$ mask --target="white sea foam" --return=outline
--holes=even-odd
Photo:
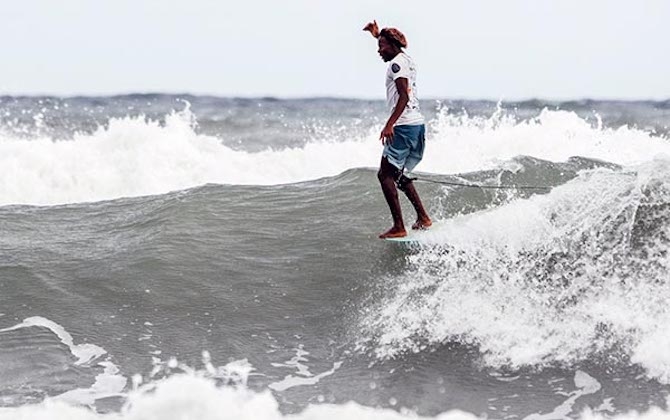
[[[0,133],[0,166],[4,173],[0,180],[0,204],[31,204],[44,205],[91,201],[163,193],[210,183],[267,185],[297,182],[336,175],[350,168],[377,167],[381,150],[377,130],[352,134],[351,140],[340,142],[318,140],[307,143],[304,147],[262,151],[254,153],[233,150],[223,145],[219,138],[198,134],[194,128],[194,117],[188,109],[168,115],[164,124],[138,117],[115,118],[92,134],[79,134],[69,141],[42,137],[27,139]],[[524,121],[499,113],[490,118],[482,118],[450,115],[444,110],[430,123],[431,132],[424,161],[417,167],[420,171],[445,174],[486,169],[496,166],[503,160],[522,155],[561,162],[572,156],[583,156],[623,164],[630,164],[648,161],[659,155],[670,155],[670,145],[667,139],[654,136],[645,131],[626,127],[615,129],[595,128],[574,113],[561,111],[544,111],[535,119]]]
[[[670,419],[670,412],[665,411],[658,407],[653,407],[645,413],[631,412],[615,416],[602,414],[603,413],[593,413],[588,411],[582,414],[581,419],[584,420],[613,420],[611,419],[620,420],[666,420]]]
[[[213,380],[186,374],[173,376],[161,382],[152,391],[138,390],[131,393],[121,413],[99,414],[86,409],[51,400],[37,405],[0,409],[0,420],[35,420],[47,418],[51,420],[170,420],[187,419],[210,420],[279,420],[283,419],[304,420],[328,419],[395,420],[420,417],[412,416],[387,409],[370,408],[352,402],[340,405],[314,405],[297,415],[285,415],[280,412],[278,402],[269,391],[258,393],[237,387],[218,387]],[[458,411],[451,411],[434,418],[440,420],[477,419],[473,415]]]
[[[583,396],[593,394],[601,389],[600,383],[588,374],[582,371],[577,371],[574,378],[574,382],[577,389],[569,394],[568,398],[551,412],[544,414],[533,414],[525,417],[524,420],[543,420],[566,419],[572,413],[575,402]]]
[[[648,376],[667,383],[670,379],[670,361],[667,350],[670,339],[670,314],[667,310],[670,293],[667,280],[670,273],[670,245],[667,240],[670,197],[670,160],[659,159],[621,171],[601,169],[585,173],[548,194],[517,201],[495,209],[449,219],[425,236],[426,247],[409,258],[409,270],[385,282],[396,285],[395,290],[362,320],[365,335],[360,342],[364,349],[372,342],[372,349],[380,358],[393,357],[406,351],[421,351],[429,345],[452,341],[478,346],[486,363],[492,366],[539,366],[575,363],[614,349],[645,369]]]
[[[337,419],[380,420],[430,419],[437,420],[473,420],[479,418],[472,414],[457,410],[448,411],[433,417],[420,417],[406,410],[395,411],[388,409],[368,407],[352,402],[341,404],[312,404],[299,414],[281,414],[276,398],[268,391],[258,393],[243,387],[221,386],[211,379],[192,374],[178,374],[161,381],[150,388],[141,388],[131,392],[121,411],[117,413],[101,414],[85,408],[50,399],[39,404],[8,408],[0,408],[0,420],[176,420],[187,419],[210,420],[333,420]],[[587,375],[578,372],[575,378],[576,391],[570,394],[564,403],[550,414],[529,418],[567,418],[567,414],[573,415],[571,408],[577,398],[597,391],[599,384]],[[604,416],[596,411],[587,411],[580,416],[583,420],[616,419],[642,419],[647,420],[670,419],[670,413],[655,407],[645,414],[634,413]]]
[[[311,385],[317,384],[320,380],[335,373],[335,371],[341,367],[342,362],[335,362],[332,369],[316,375],[311,373],[308,366],[302,363],[308,361],[309,352],[305,351],[301,345],[296,350],[296,355],[290,360],[284,363],[272,363],[272,366],[290,368],[296,370],[296,375],[288,375],[281,380],[268,385],[269,388],[276,391],[284,391],[293,387]]]
[[[62,343],[66,345],[77,359],[75,364],[81,366],[103,366],[103,372],[97,375],[94,382],[90,387],[73,389],[53,398],[56,400],[60,400],[75,404],[92,405],[97,399],[120,395],[126,385],[127,379],[119,373],[118,367],[109,360],[99,360],[108,353],[102,348],[96,345],[88,343],[80,344],[75,344],[72,336],[60,325],[44,317],[35,316],[27,318],[19,324],[0,330],[0,332],[4,332],[33,327],[39,327],[48,329],[54,333]]]

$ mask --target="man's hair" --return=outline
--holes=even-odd
[[[400,48],[407,48],[407,42],[404,34],[395,28],[383,28],[380,32],[378,36],[386,38],[390,42],[394,44]]]

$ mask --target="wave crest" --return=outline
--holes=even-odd
[[[103,200],[164,193],[210,183],[223,184],[268,185],[298,182],[336,175],[348,169],[377,166],[381,152],[377,131],[352,132],[344,141],[332,141],[326,136],[306,143],[303,147],[270,149],[254,152],[230,149],[218,138],[198,133],[195,117],[188,108],[168,114],[163,123],[140,116],[111,119],[91,134],[76,134],[71,140],[59,140],[37,134],[30,139],[10,134],[0,134],[0,164],[5,174],[0,180],[0,205],[15,204],[49,205]],[[513,115],[501,111],[489,118],[451,115],[444,107],[431,122],[427,150],[419,171],[444,174],[489,169],[520,154],[553,161],[563,161],[572,156],[583,156],[620,164],[629,164],[649,161],[659,154],[670,155],[670,145],[666,139],[635,128],[624,127],[613,129],[592,126],[572,112],[543,110],[537,118],[520,121]]]
[[[366,336],[360,341],[363,348],[372,344],[377,357],[387,358],[452,341],[478,346],[486,364],[496,367],[571,365],[606,354],[608,360],[631,361],[645,368],[649,376],[668,383],[670,379],[670,359],[662,343],[670,341],[670,315],[666,309],[670,294],[668,286],[670,239],[670,160],[657,160],[625,170],[598,169],[586,172],[548,194],[514,202],[495,209],[449,219],[431,237],[431,242],[418,252],[409,256],[407,271],[388,281],[396,285],[394,292],[378,303],[378,307],[361,321]]]

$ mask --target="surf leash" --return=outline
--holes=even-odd
[[[440,181],[423,178],[413,177],[412,176],[411,180],[415,180],[421,182],[425,182],[453,186],[476,188],[485,189],[516,189],[520,190],[524,189],[531,190],[544,190],[548,191],[552,189],[552,187],[542,186],[535,186],[521,185],[517,186],[511,185],[486,185],[474,184],[462,183],[446,181]]]

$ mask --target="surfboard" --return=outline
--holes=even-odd
[[[420,238],[419,238],[415,235],[408,233],[408,235],[404,237],[394,238],[384,238],[384,241],[405,243],[420,242]]]
[[[408,230],[407,236],[398,238],[384,238],[385,241],[393,242],[408,243],[419,243],[427,239],[432,236],[434,236],[434,232],[439,230],[443,222],[434,222],[430,228],[423,230]]]

